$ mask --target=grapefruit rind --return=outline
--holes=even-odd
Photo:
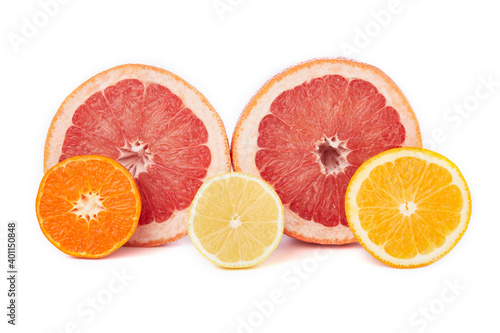
[[[212,154],[211,162],[204,180],[216,174],[231,171],[231,163],[228,140],[223,122],[215,110],[205,97],[194,87],[178,76],[164,69],[146,65],[136,64],[125,64],[114,67],[95,75],[75,89],[62,103],[53,119],[49,128],[45,144],[44,155],[44,172],[59,162],[66,131],[72,124],[72,118],[78,107],[82,104],[94,93],[125,79],[136,79],[146,82],[152,82],[160,84],[166,87],[181,99],[185,107],[190,109],[196,116],[202,120],[209,134],[208,145]],[[125,246],[132,246],[147,247],[160,245],[178,240],[187,235],[186,224],[188,213],[188,208],[176,212],[166,221],[154,221],[148,224],[139,226],[134,234]]]
[[[101,258],[109,255],[125,244],[133,235],[137,227],[141,211],[141,200],[139,191],[133,178],[126,168],[111,158],[99,155],[86,155],[84,156],[76,156],[66,159],[49,169],[45,174],[40,184],[36,200],[36,211],[37,217],[41,231],[49,241],[53,245],[62,252],[75,257],[90,258]],[[114,247],[108,251],[96,255],[92,254],[71,251],[61,246],[60,243],[53,239],[46,229],[44,227],[42,218],[39,210],[41,199],[44,193],[43,190],[45,187],[46,182],[52,171],[64,167],[68,164],[77,161],[89,161],[91,160],[98,160],[109,164],[126,176],[126,177],[129,182],[130,188],[136,200],[135,214],[132,218],[133,222],[133,227],[130,231],[129,234],[120,241],[115,243]]]
[[[415,268],[425,266],[435,262],[443,257],[452,250],[462,237],[467,229],[471,214],[471,197],[469,188],[461,172],[455,164],[447,158],[435,152],[422,148],[403,147],[388,150],[373,157],[368,160],[360,166],[351,179],[346,192],[345,201],[347,219],[350,227],[357,241],[374,257],[380,261],[390,266],[397,268]],[[356,202],[358,192],[363,182],[374,168],[378,166],[395,160],[402,157],[413,157],[425,160],[430,163],[434,163],[444,168],[449,171],[453,179],[451,184],[458,186],[461,191],[463,200],[463,208],[461,212],[461,219],[459,224],[455,230],[447,237],[445,244],[431,253],[423,255],[419,254],[415,257],[410,259],[403,259],[395,258],[386,253],[382,248],[372,242],[369,238],[366,231],[362,227],[358,216],[359,208]]]
[[[255,176],[239,172],[231,172],[214,176],[205,181],[198,191],[191,205],[188,221],[188,232],[191,240],[196,249],[207,259],[217,265],[226,268],[246,268],[254,266],[262,262],[276,249],[282,238],[284,227],[284,208],[278,195],[270,185],[260,178]],[[253,180],[260,184],[264,190],[274,198],[279,207],[279,215],[277,220],[278,226],[278,231],[272,245],[268,247],[262,255],[250,261],[240,261],[232,263],[222,261],[214,255],[206,251],[200,242],[194,230],[194,218],[196,215],[196,206],[198,202],[203,195],[203,193],[213,182],[226,179],[232,177],[240,177],[247,180]]]
[[[315,59],[293,66],[278,74],[265,83],[247,105],[240,116],[234,131],[231,144],[231,155],[234,171],[260,176],[260,173],[255,163],[256,154],[259,149],[257,142],[259,136],[258,129],[261,121],[269,112],[271,104],[281,92],[292,89],[314,78],[334,74],[341,75],[349,79],[354,78],[365,80],[373,84],[386,99],[386,106],[393,106],[399,113],[401,123],[405,126],[406,136],[403,146],[414,147],[422,147],[422,141],[418,121],[407,99],[397,85],[383,72],[374,66],[346,59],[325,58],[323,59]],[[326,227],[318,223],[304,220],[285,205],[285,224],[284,233],[289,236],[307,242],[321,244],[344,244],[357,242],[349,228],[340,224],[336,227]]]

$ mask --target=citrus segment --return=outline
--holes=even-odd
[[[134,177],[142,197],[143,207],[137,231],[127,244],[134,246],[153,246],[176,240],[187,234],[186,224],[187,210],[197,190],[206,178],[216,174],[230,171],[230,160],[227,139],[223,125],[219,117],[208,102],[198,91],[176,75],[158,68],[141,65],[123,65],[108,70],[95,76],[80,86],[63,102],[50,127],[45,148],[45,170],[68,157],[91,154],[99,154],[115,159],[127,169]],[[119,191],[115,184],[109,183],[109,191]]]
[[[293,237],[310,242],[329,244],[349,243],[355,241],[345,216],[344,197],[350,178],[362,163],[378,153],[393,148],[407,146],[422,146],[418,123],[409,103],[395,84],[377,68],[352,61],[336,59],[323,59],[311,61],[291,68],[267,82],[245,109],[234,132],[231,151],[235,170],[260,176],[274,188],[284,204],[286,220],[285,233]]]
[[[205,257],[220,266],[232,268],[249,267],[257,264],[266,258],[276,247],[281,239],[284,225],[284,214],[281,202],[275,191],[261,179],[250,175],[239,173],[227,173],[210,178],[200,188],[191,206],[188,222],[189,235],[195,246]]]
[[[349,225],[358,241],[376,258],[394,267],[417,267],[429,264],[441,258],[453,248],[466,230],[470,217],[471,207],[469,190],[465,181],[458,168],[450,161],[441,155],[424,149],[410,148],[399,148],[384,152],[370,159],[360,167],[352,178],[346,193],[346,209]]]
[[[103,257],[110,254],[130,239],[137,226],[141,209],[140,195],[133,178],[127,170],[115,161],[107,157],[95,155],[71,157],[57,164],[46,173],[41,182],[36,201],[36,210],[40,228],[49,241],[60,250],[65,253],[78,257],[95,258]],[[110,184],[114,184],[113,191],[107,190]]]

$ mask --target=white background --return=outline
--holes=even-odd
[[[211,0],[183,1],[75,0],[61,6],[39,31],[16,48],[9,40],[15,34],[22,37],[23,17],[32,22],[42,9],[37,0],[3,1],[0,7],[0,27],[1,192],[1,270],[6,271],[5,222],[15,219],[19,226],[18,327],[6,325],[7,282],[2,278],[0,294],[2,332],[65,332],[74,322],[81,332],[238,332],[276,332],[447,332],[498,331],[499,300],[498,237],[500,233],[498,155],[500,112],[500,86],[493,87],[489,96],[476,99],[475,91],[488,92],[481,78],[500,82],[499,8],[493,0],[457,1],[403,0],[382,28],[371,13],[389,9],[390,0],[326,1],[222,0],[233,8],[220,16]],[[468,231],[455,249],[439,262],[420,269],[398,270],[381,264],[358,245],[324,247],[304,243],[285,237],[270,258],[251,270],[221,270],[203,258],[187,238],[158,248],[122,248],[103,260],[80,260],[62,254],[45,239],[38,227],[34,207],[36,192],[42,176],[43,145],[50,121],[64,98],[77,86],[100,71],[124,63],[142,63],[165,68],[181,76],[200,90],[220,113],[229,137],[244,106],[265,81],[290,65],[312,58],[348,55],[340,46],[350,44],[359,50],[349,56],[380,67],[401,87],[415,110],[428,146],[454,160],[466,177],[472,193],[473,211]],[[120,288],[113,275],[124,272],[134,278],[112,295],[108,287]],[[94,296],[107,303],[91,316],[87,302]],[[461,116],[447,109],[466,103],[471,111]],[[268,306],[272,293],[282,293],[280,305]],[[369,42],[360,43],[359,30],[369,29]],[[463,288],[454,293],[446,286],[457,282]],[[267,304],[263,315],[254,302]],[[418,313],[430,307],[428,320]],[[303,265],[309,273],[295,273]]]

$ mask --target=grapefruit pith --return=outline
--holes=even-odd
[[[344,206],[345,192],[350,179],[358,167],[369,158],[388,149],[407,146],[422,147],[418,121],[409,103],[401,91],[391,79],[376,67],[344,59],[321,59],[309,61],[288,69],[268,81],[245,108],[234,131],[231,150],[234,170],[260,176],[275,188],[285,207],[285,234],[304,241],[323,244],[342,244],[356,241],[347,223]]]
[[[67,97],[60,107],[50,126],[45,144],[44,167],[45,171],[66,158],[78,155],[97,154],[111,157],[128,169],[136,181],[142,200],[142,210],[137,229],[126,245],[133,246],[155,246],[180,239],[187,234],[187,217],[189,205],[204,180],[214,175],[230,171],[229,147],[223,123],[218,115],[203,95],[181,78],[163,69],[142,65],[128,64],[112,68],[96,75],[81,85]]]

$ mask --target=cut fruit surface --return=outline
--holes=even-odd
[[[141,211],[141,203],[140,194],[132,176],[125,168],[111,158],[95,155],[88,156],[78,156],[67,159],[48,170],[41,182],[36,201],[36,211],[40,227],[47,239],[56,247],[63,252],[76,257],[99,258],[110,254],[127,242],[133,234],[137,227]]]
[[[94,154],[104,155],[114,159],[128,169],[133,176],[141,194],[143,205],[142,212],[136,232],[127,244],[131,246],[153,246],[177,240],[187,234],[186,222],[189,206],[197,190],[206,178],[231,170],[228,141],[222,121],[207,100],[193,87],[179,77],[165,70],[149,66],[128,64],[116,67],[96,75],[84,83],[66,98],[54,118],[48,132],[45,148],[44,167],[46,171],[57,163],[71,156]]]
[[[285,234],[309,242],[325,244],[340,244],[354,242],[354,237],[348,226],[344,208],[345,191],[352,175],[363,162],[380,152],[393,148],[407,146],[422,147],[418,122],[407,100],[394,82],[381,71],[373,66],[341,59],[322,59],[307,62],[291,68],[278,75],[265,84],[244,110],[234,132],[231,152],[235,171],[240,171],[259,176],[273,186],[285,206]]]
[[[188,228],[190,237],[193,243],[203,256],[219,266],[231,268],[238,268],[254,266],[262,261],[276,248],[282,237],[284,225],[284,211],[279,197],[273,189],[261,179],[253,176],[241,173],[228,173],[212,177],[201,186],[193,201],[188,220]]]
[[[399,148],[384,152],[366,161],[354,174],[346,192],[346,211],[349,225],[359,243],[376,258],[392,267],[408,268],[424,266],[436,261],[448,253],[458,242],[467,228],[471,212],[471,201],[469,189],[459,169],[450,161],[441,155],[425,149],[409,148]]]

